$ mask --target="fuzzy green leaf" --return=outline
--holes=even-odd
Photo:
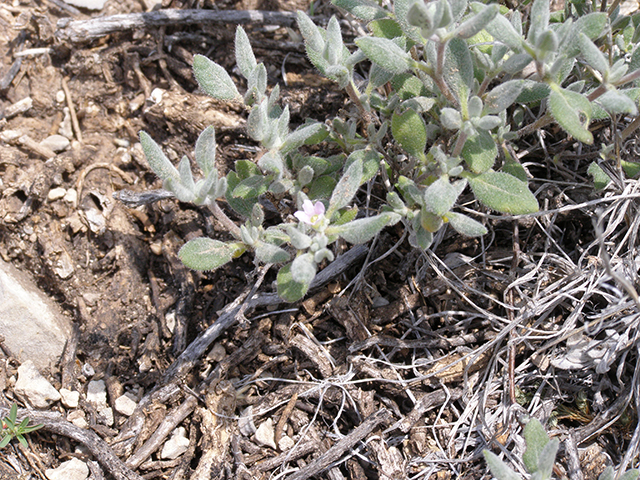
[[[483,173],[492,168],[498,153],[496,144],[489,132],[482,130],[475,136],[466,141],[461,154],[470,169],[475,173]]]
[[[224,68],[202,55],[194,55],[193,68],[195,77],[203,92],[219,100],[238,100],[242,99],[232,79]]]
[[[529,17],[530,19],[530,26],[527,38],[532,44],[536,44],[536,38],[546,30],[549,23],[550,15],[550,7],[549,0],[534,0],[531,9]]]
[[[270,243],[259,241],[255,247],[255,255],[261,262],[266,263],[282,263],[290,260],[290,255],[283,249],[277,246]]]
[[[538,419],[532,418],[525,427],[523,432],[526,445],[526,449],[523,455],[523,462],[529,473],[533,473],[538,471],[539,462],[542,451],[549,441],[549,438],[544,428]]]
[[[521,93],[525,85],[524,80],[512,80],[499,84],[484,97],[484,114],[497,114],[507,109],[518,97]]]
[[[359,219],[344,224],[336,227],[331,227],[326,233],[336,234],[348,242],[354,244],[359,244],[367,242],[380,232],[385,227],[396,223],[401,219],[400,215],[392,212],[383,212],[382,214],[371,217]]]
[[[553,467],[555,463],[555,459],[559,445],[559,440],[554,438],[549,441],[544,447],[540,453],[536,473],[539,473],[543,479],[549,479],[552,477]]]
[[[487,229],[479,222],[465,215],[454,212],[448,212],[445,216],[452,227],[460,234],[470,237],[475,237],[484,235],[487,233]]]
[[[329,199],[336,186],[336,182],[334,178],[330,176],[326,175],[321,175],[310,184],[309,188],[308,197],[312,200],[325,199]]]
[[[483,454],[491,472],[496,479],[501,480],[523,480],[522,477],[515,472],[504,463],[498,456],[487,450],[483,450]]]
[[[427,139],[426,125],[422,116],[412,109],[408,109],[401,113],[394,112],[391,123],[391,129],[394,138],[408,154],[418,158],[424,155]]]
[[[476,198],[484,205],[494,210],[504,213],[517,215],[531,213],[538,211],[538,203],[535,197],[529,190],[526,183],[507,173],[489,171],[478,176],[469,178],[469,183],[473,191]]]
[[[428,186],[424,193],[424,206],[428,212],[441,216],[451,210],[457,199],[460,193],[460,190],[455,188],[449,181],[448,177],[441,177]]]
[[[176,168],[165,155],[157,143],[145,132],[141,130],[140,135],[140,143],[151,168],[158,177],[164,181],[168,180],[179,181],[180,175]]]
[[[603,189],[611,182],[611,178],[607,174],[598,164],[598,163],[594,161],[590,164],[588,168],[587,173],[592,176],[595,190],[598,191]]]
[[[294,281],[291,271],[291,264],[288,264],[280,269],[277,275],[277,287],[278,295],[284,300],[288,302],[295,302],[303,298],[309,289],[310,283],[302,283]]]
[[[216,169],[215,158],[216,160],[216,146],[215,129],[213,126],[209,126],[201,133],[196,143],[195,152],[195,158],[205,177],[209,176],[212,171]]]
[[[579,44],[582,56],[588,65],[592,67],[603,75],[609,70],[609,63],[602,52],[598,48],[584,33],[578,33],[578,44]]]
[[[411,69],[415,62],[411,57],[411,55],[405,51],[393,41],[385,38],[367,37],[362,37],[355,40],[357,46],[364,52],[368,59],[379,65],[384,69],[395,74],[401,74]]]
[[[596,102],[610,114],[620,113],[624,113],[632,115],[637,115],[638,111],[636,104],[630,97],[616,90],[609,90],[597,99]]]
[[[334,190],[330,200],[329,208],[326,215],[329,217],[336,211],[350,203],[362,183],[363,169],[363,162],[361,158],[356,158],[356,160],[347,168],[338,182]]]
[[[325,136],[329,134],[326,126],[322,123],[317,122],[304,125],[291,132],[285,139],[283,144],[280,149],[283,155],[300,147],[315,137]]]
[[[591,117],[592,109],[590,102],[584,95],[557,87],[551,90],[549,101],[549,107],[552,115],[561,127],[579,141],[589,144],[593,144],[593,136],[588,128]]]
[[[332,3],[336,6],[345,10],[361,20],[370,21],[387,17],[388,15],[387,11],[380,7],[377,3],[367,0],[332,0]]]
[[[196,270],[203,271],[214,270],[231,261],[239,253],[243,252],[243,245],[236,243],[229,244],[208,238],[202,237],[188,241],[180,250],[178,255],[182,262],[189,268]]]
[[[255,175],[239,182],[232,192],[232,196],[236,198],[241,198],[245,200],[252,198],[256,198],[265,193],[266,193],[270,180],[262,175]]]
[[[395,20],[388,18],[383,19],[375,20],[369,23],[368,27],[375,37],[382,37],[390,39],[402,36],[403,34],[402,30],[400,26]]]
[[[443,72],[444,78],[449,87],[460,102],[466,102],[473,85],[474,77],[474,71],[473,62],[467,42],[460,38],[453,38],[447,45],[445,56],[445,62]]]
[[[518,53],[522,50],[523,39],[506,17],[500,14],[499,14],[485,27],[486,31],[490,34],[497,40],[510,48],[515,52]]]
[[[454,34],[461,38],[466,39],[472,37],[481,31],[495,18],[499,11],[499,6],[496,4],[491,4],[486,6],[479,12],[461,24],[454,30]]]
[[[357,159],[361,159],[363,165],[362,169],[363,173],[361,184],[365,183],[372,179],[377,173],[379,169],[380,162],[384,157],[378,152],[370,147],[353,151],[345,162],[345,170]]]
[[[257,65],[257,62],[247,35],[242,27],[238,26],[236,30],[235,41],[235,53],[237,66],[242,74],[247,80]]]
[[[580,53],[579,34],[582,33],[592,40],[605,33],[605,28],[608,18],[607,14],[602,12],[595,12],[579,17],[573,24],[569,34],[565,42],[563,42],[563,51],[566,56],[571,58],[576,56]]]
[[[0,442],[0,449],[3,448],[8,445],[12,438],[12,436],[8,434],[6,434],[2,439]]]

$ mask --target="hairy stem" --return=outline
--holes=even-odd
[[[217,203],[218,202],[214,201],[208,206],[218,221],[237,239],[241,239],[241,235],[239,227],[227,216]]]

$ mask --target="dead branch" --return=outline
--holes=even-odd
[[[42,424],[44,430],[68,437],[84,445],[92,454],[104,468],[116,478],[120,480],[142,480],[142,477],[129,469],[114,453],[108,444],[92,431],[79,428],[66,420],[58,412],[42,412],[24,409],[18,409],[18,418],[29,418],[32,424]],[[9,414],[9,408],[0,408],[0,416],[4,417]]]
[[[166,9],[153,12],[111,15],[111,16],[94,18],[89,20],[72,20],[68,18],[64,18],[58,21],[56,35],[57,39],[78,43],[84,43],[112,33],[148,28],[158,29],[158,27],[197,24],[219,25],[236,24],[265,24],[270,25],[293,26],[296,20],[296,14],[292,12],[283,12],[251,10],[242,11],[230,10],[188,10]]]
[[[386,422],[392,416],[387,409],[383,408],[368,417],[356,428],[349,434],[335,444],[321,456],[317,458],[306,466],[287,478],[287,480],[304,480],[319,474],[328,468],[332,464],[341,458],[344,454],[350,450],[373,431],[381,424]]]

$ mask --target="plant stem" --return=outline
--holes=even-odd
[[[458,101],[452,93],[449,88],[444,79],[443,73],[444,67],[446,47],[447,43],[445,42],[438,42],[437,52],[436,59],[436,69],[435,73],[432,77],[444,96],[452,103],[456,106],[459,106]]]
[[[464,132],[460,131],[456,143],[452,152],[452,157],[456,157],[460,155],[465,143],[467,139],[467,135]]]
[[[224,212],[220,207],[215,200],[208,206],[218,221],[237,239],[241,239],[240,229]]]

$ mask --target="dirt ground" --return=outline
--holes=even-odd
[[[59,367],[48,373],[55,387],[85,392],[89,380],[104,379],[111,404],[125,391],[140,402],[131,418],[115,412],[115,423],[108,426],[86,401],[78,407],[89,424],[85,437],[63,420],[73,412],[56,403],[57,420],[29,436],[28,450],[13,442],[0,453],[0,478],[45,479],[43,471],[73,457],[89,462],[92,478],[187,478],[470,479],[491,478],[481,457],[482,449],[522,452],[520,421],[528,414],[542,418],[562,442],[556,477],[595,479],[607,463],[620,464],[636,427],[637,311],[605,272],[592,222],[601,208],[612,265],[636,280],[635,237],[638,190],[633,179],[622,186],[624,195],[595,193],[585,170],[597,151],[578,150],[556,130],[526,140],[522,160],[537,179],[530,186],[549,215],[516,220],[486,215],[492,233],[484,239],[465,239],[446,231],[432,253],[412,252],[400,226],[384,232],[351,267],[297,305],[278,304],[235,311],[259,280],[261,294],[272,292],[276,272],[258,269],[247,254],[219,271],[204,274],[186,270],[175,254],[186,240],[205,235],[224,239],[226,234],[207,211],[169,199],[132,209],[112,197],[122,189],[141,192],[162,187],[146,163],[138,142],[138,131],[148,131],[174,162],[191,153],[198,135],[208,124],[216,127],[221,173],[257,152],[244,130],[245,112],[236,106],[217,102],[199,93],[190,66],[194,54],[201,52],[232,71],[234,25],[178,25],[112,33],[86,43],[62,39],[59,19],[83,20],[99,14],[65,8],[56,0],[0,2],[0,82],[1,131],[21,133],[0,142],[0,255],[31,275],[76,320],[77,333]],[[270,87],[279,82],[294,125],[309,117],[322,121],[350,106],[337,87],[318,76],[307,61],[295,29],[257,23],[245,26],[259,60],[267,64]],[[309,10],[307,0],[227,0],[213,4],[214,9]],[[186,427],[190,448],[175,460],[161,458],[162,443],[177,426]],[[100,16],[146,11],[145,2],[108,0]],[[63,132],[73,138],[67,149],[53,156],[36,145],[46,137]],[[19,365],[11,358],[2,359],[4,406],[15,402],[10,379]],[[606,350],[608,364],[571,356],[571,345],[594,342],[582,352]],[[162,8],[212,8],[211,1],[163,0]],[[228,326],[199,351],[196,344],[224,317]],[[314,14],[328,18],[335,10],[319,1]],[[31,108],[9,114],[18,102],[30,98]],[[615,127],[604,122],[600,127],[603,142]],[[635,140],[624,147],[626,156],[637,155]],[[606,341],[624,334],[626,339],[611,347]],[[598,315],[607,319],[606,324],[593,324]]]

